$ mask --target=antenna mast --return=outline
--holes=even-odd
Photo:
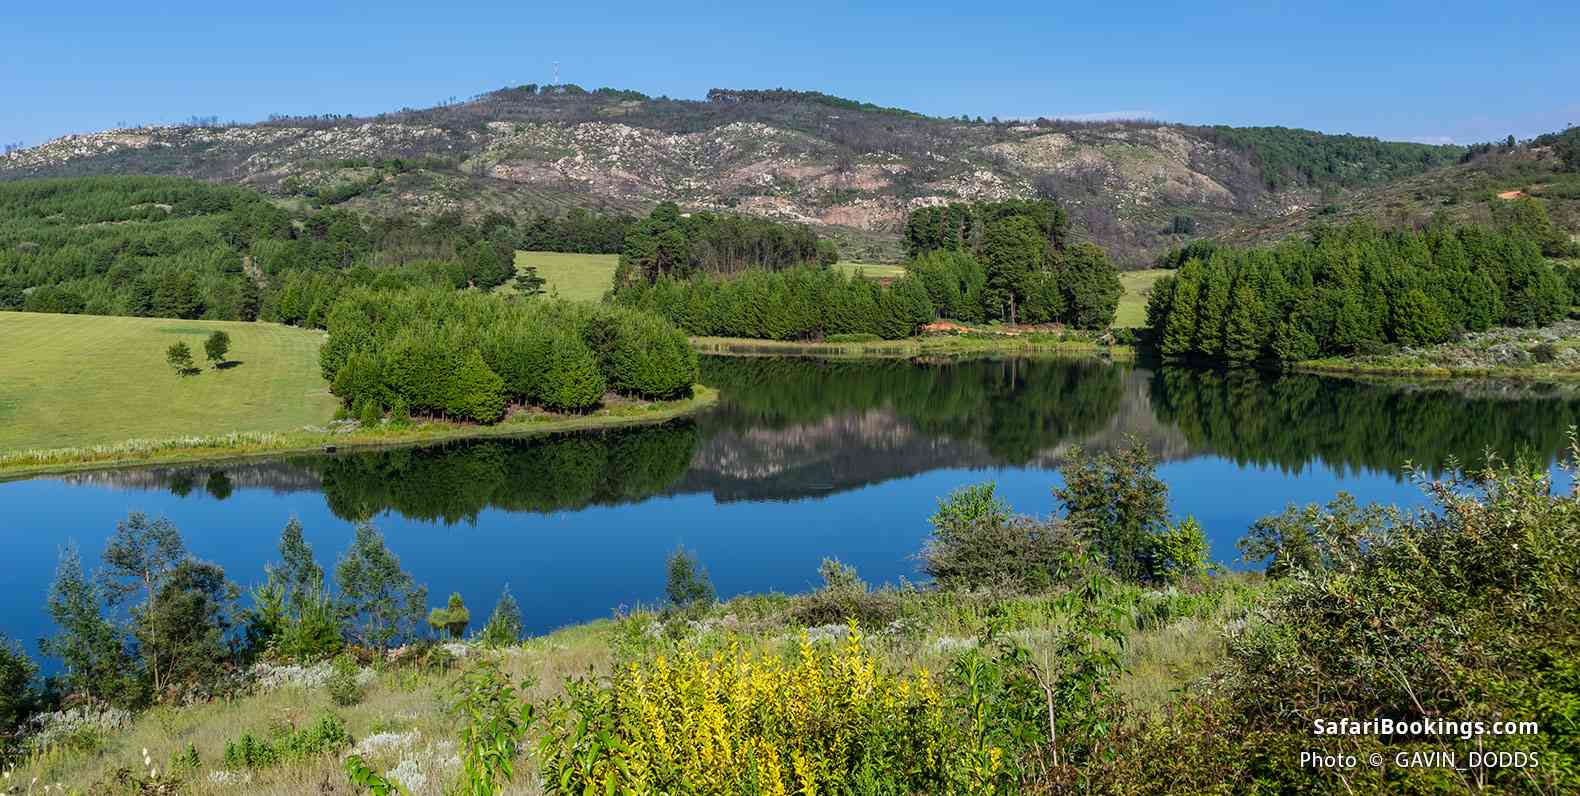
[[[560,62],[556,60],[553,63],[553,85],[557,87],[560,83]]]

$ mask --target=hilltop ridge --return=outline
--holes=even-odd
[[[1320,206],[1325,192],[1385,182],[1456,162],[1463,149],[1271,127],[1243,128],[1193,126],[1142,120],[1085,122],[1046,119],[1011,121],[938,118],[814,92],[715,88],[704,100],[679,100],[614,89],[527,85],[482,94],[469,101],[371,116],[275,116],[257,123],[133,127],[65,137],[0,156],[0,179],[116,173],[168,174],[250,185],[289,202],[341,205],[370,214],[527,214],[581,208],[640,211],[660,201],[676,201],[689,208],[730,210],[826,227],[855,258],[888,259],[898,255],[897,236],[907,212],[915,207],[961,201],[1053,196],[1070,208],[1077,227],[1128,265],[1139,265],[1185,239],[1268,222]]]

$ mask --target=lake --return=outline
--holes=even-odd
[[[450,592],[460,592],[480,627],[506,583],[520,601],[530,633],[539,633],[662,598],[665,556],[680,545],[696,553],[721,595],[812,589],[823,557],[838,557],[875,583],[918,579],[915,560],[937,500],[958,486],[991,480],[1018,512],[1052,513],[1056,470],[1076,446],[1107,450],[1139,438],[1159,457],[1174,513],[1195,515],[1210,535],[1215,560],[1237,567],[1235,543],[1254,519],[1292,504],[1327,500],[1343,489],[1358,499],[1417,506],[1423,501],[1404,463],[1437,473],[1450,461],[1481,462],[1485,450],[1555,468],[1571,425],[1580,420],[1580,395],[1567,386],[1498,384],[1393,386],[1317,376],[1136,367],[1093,361],[1004,360],[935,363],[707,357],[703,381],[721,388],[721,403],[702,415],[660,426],[517,440],[491,440],[368,452],[299,456],[224,465],[126,469],[0,483],[0,515],[8,586],[0,596],[0,631],[37,654],[36,639],[52,632],[43,604],[60,548],[75,542],[91,568],[116,523],[133,510],[168,517],[180,528],[192,553],[218,563],[243,587],[259,583],[288,518],[298,517],[325,568],[349,545],[356,521],[371,520],[438,606]]]

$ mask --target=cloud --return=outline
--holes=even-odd
[[[1458,143],[1456,139],[1452,136],[1444,135],[1431,135],[1429,136],[1417,136],[1407,137],[1405,140],[1409,142],[1434,145],[1452,145]]]

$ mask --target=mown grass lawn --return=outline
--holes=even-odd
[[[330,420],[337,403],[320,373],[317,355],[324,334],[278,324],[0,312],[0,450],[91,445],[141,438],[159,438],[238,431],[285,431]],[[232,341],[229,358],[237,364],[219,372],[206,365],[203,340],[214,330],[225,329]],[[203,371],[198,375],[179,377],[165,363],[165,349],[177,341],[187,342]]]
[[[609,254],[589,254],[523,251],[515,251],[515,263],[518,271],[527,266],[533,267],[545,281],[544,290],[565,299],[583,301],[597,301],[611,288],[619,255]]]
[[[1117,328],[1138,328],[1144,326],[1146,321],[1146,307],[1150,289],[1160,278],[1171,273],[1168,269],[1148,269],[1136,271],[1120,271],[1120,279],[1124,289],[1117,310],[1113,326]]]

